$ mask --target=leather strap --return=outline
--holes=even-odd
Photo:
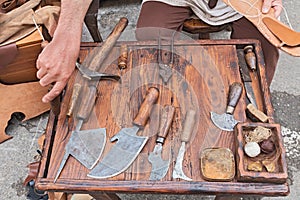
[[[0,70],[1,68],[6,66],[12,62],[13,62],[16,57],[18,53],[18,49],[17,48],[16,43],[13,43],[8,45],[2,46],[0,48]]]
[[[20,6],[26,2],[28,0],[7,0],[3,2],[2,1],[0,9],[2,13],[6,13],[14,9],[15,8]]]

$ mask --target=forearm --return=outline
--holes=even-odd
[[[61,0],[61,10],[59,19],[57,27],[55,32],[53,36],[53,39],[57,38],[61,38],[64,40],[69,39],[67,38],[72,38],[72,40],[80,41],[81,37],[83,21],[87,11],[92,1],[93,0]]]

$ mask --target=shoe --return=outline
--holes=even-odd
[[[276,35],[277,38],[282,41],[282,45],[295,46],[296,46],[300,45],[300,33],[293,30],[289,27],[284,24],[278,20],[274,18],[267,16],[266,15],[263,19],[262,18],[263,22],[274,35]]]
[[[274,11],[271,9],[269,13],[265,14],[261,12],[262,4],[263,0],[223,0],[223,2],[231,7],[242,15],[255,25],[259,31],[263,34],[268,41],[278,48],[287,53],[293,56],[300,57],[300,40],[298,35],[298,39],[289,38],[294,36],[295,32],[290,30],[291,29],[283,24],[277,19],[276,19],[274,15]]]

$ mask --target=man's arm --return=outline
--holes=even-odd
[[[262,14],[263,13],[268,13],[271,8],[275,9],[274,10],[275,17],[277,18],[279,17],[283,7],[282,2],[282,0],[263,0]]]
[[[54,33],[52,41],[45,47],[39,56],[37,60],[36,66],[38,70],[37,74],[37,78],[39,78],[41,86],[47,86],[54,82],[52,90],[43,97],[42,102],[49,102],[59,95],[66,85],[68,80],[75,68],[75,64],[79,54],[83,22],[86,13],[92,0],[61,0],[61,10],[59,19],[57,27]]]

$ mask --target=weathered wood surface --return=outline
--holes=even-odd
[[[202,179],[199,166],[199,154],[204,148],[213,147],[228,147],[235,153],[233,132],[223,131],[214,126],[210,119],[210,110],[219,113],[224,113],[226,108],[228,88],[232,82],[241,81],[237,59],[236,48],[242,48],[246,45],[253,44],[257,53],[259,73],[253,74],[258,78],[253,82],[255,93],[262,93],[257,98],[258,104],[272,119],[273,110],[270,100],[270,94],[266,83],[260,46],[254,40],[207,41],[203,40],[198,42],[180,41],[175,43],[175,53],[172,76],[167,84],[163,83],[158,71],[157,56],[157,42],[128,42],[128,63],[126,69],[120,70],[117,65],[120,43],[115,47],[101,68],[101,72],[117,74],[121,76],[121,82],[101,81],[98,88],[98,97],[93,111],[88,122],[83,125],[82,130],[103,127],[107,128],[107,142],[102,157],[106,154],[113,144],[108,140],[123,127],[130,127],[148,88],[154,86],[159,88],[160,94],[157,104],[152,113],[149,121],[143,132],[137,134],[151,137],[135,161],[124,173],[109,179],[95,179],[87,177],[89,171],[72,157],[69,158],[56,183],[52,183],[64,153],[64,148],[72,131],[75,127],[77,122],[72,118],[67,125],[65,116],[75,78],[71,79],[62,103],[61,112],[55,128],[54,116],[50,116],[49,121],[41,166],[36,185],[41,190],[94,192],[98,191],[111,192],[133,192],[178,193],[182,194],[203,193],[215,194],[222,193],[274,195],[288,195],[288,184],[246,183],[234,181],[228,182],[208,182]],[[171,163],[167,175],[160,181],[149,181],[151,166],[147,159],[148,153],[153,151],[159,123],[159,117],[160,109],[167,104],[173,105],[176,109],[173,122],[168,136],[164,145],[163,158],[166,159],[169,154],[166,149],[171,149]],[[197,113],[196,124],[191,137],[191,142],[187,144],[183,165],[184,173],[194,180],[190,182],[172,179],[172,174],[180,144],[180,136],[185,113],[190,109],[194,109]],[[244,91],[234,114],[235,118],[241,121],[247,121],[245,113],[246,104]],[[163,61],[168,63],[170,53],[166,50],[171,48],[163,42]],[[83,47],[81,61],[86,55],[90,47]],[[67,133],[67,139],[62,140]]]

